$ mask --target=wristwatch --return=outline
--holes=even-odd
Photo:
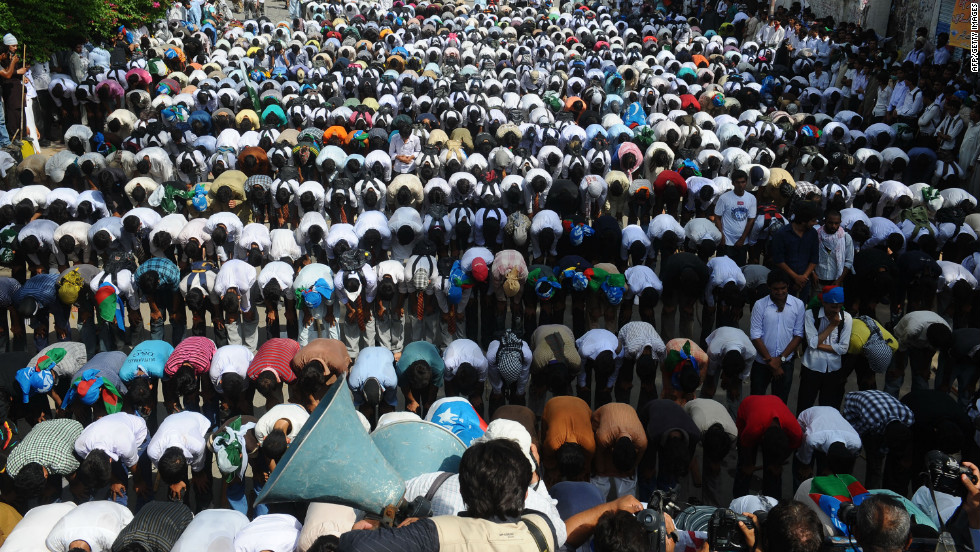
[[[786,363],[788,361],[788,357],[782,356],[781,355],[780,360],[782,363]]]

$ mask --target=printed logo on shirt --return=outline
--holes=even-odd
[[[748,209],[745,205],[745,201],[738,201],[732,209],[732,218],[736,221],[741,222],[747,220]]]

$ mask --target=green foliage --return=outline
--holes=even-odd
[[[77,38],[88,38],[94,42],[109,41],[113,38],[119,25],[136,27],[164,16],[173,0],[2,0],[0,4],[0,33],[13,33],[22,45],[26,44],[29,60],[46,59],[54,52],[71,47]]]

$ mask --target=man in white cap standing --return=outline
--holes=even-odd
[[[11,104],[11,110],[20,105],[20,86],[15,86],[26,70],[22,68],[17,70],[17,64],[20,60],[16,53],[18,42],[15,36],[9,33],[3,36],[3,49],[0,55],[0,83],[3,89],[3,93],[0,97],[0,147],[4,147],[10,144],[10,137],[6,125],[6,109],[4,96],[16,97]],[[17,127],[19,127],[20,116],[19,115],[10,122],[17,122]]]

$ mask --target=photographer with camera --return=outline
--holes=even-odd
[[[730,535],[731,531],[724,531],[725,523],[720,527],[712,519],[713,525],[709,530],[709,544],[711,552],[744,551],[754,550],[758,552],[816,552],[821,549],[825,539],[824,529],[817,514],[805,504],[797,501],[791,501],[775,505],[762,520],[756,514],[744,513],[740,516],[727,516],[736,518],[741,516],[737,524],[741,538],[731,535],[725,545],[721,544],[721,533],[725,532]],[[867,547],[866,551],[881,552]],[[731,510],[726,511],[732,514]]]

